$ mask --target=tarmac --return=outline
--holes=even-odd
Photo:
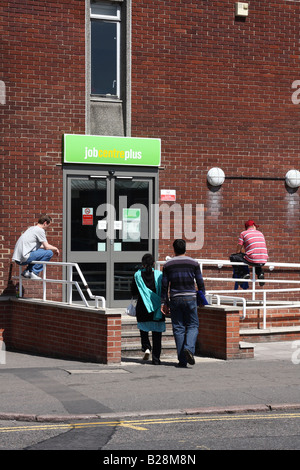
[[[217,413],[232,413],[300,409],[300,341],[255,343],[254,358],[225,361],[206,357],[195,357],[196,364],[185,369],[175,367],[178,360],[174,357],[161,357],[161,365],[152,365],[151,360],[145,362],[138,358],[122,358],[121,364],[109,365],[37,356],[18,352],[7,351],[1,354],[0,361],[1,398],[0,407],[0,420],[36,421],[41,422],[67,422],[71,420],[110,419],[121,419],[125,417]]]

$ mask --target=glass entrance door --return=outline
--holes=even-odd
[[[151,235],[155,230],[155,221],[152,216],[152,205],[155,201],[154,189],[155,185],[153,177],[139,175],[131,176],[123,173],[110,175],[106,174],[75,174],[67,176],[67,232],[66,253],[67,261],[78,263],[92,293],[106,297],[107,307],[126,306],[131,297],[131,283],[134,272],[140,267],[142,255],[148,252],[155,254],[155,241]],[[77,300],[77,295],[74,290],[73,298]],[[74,280],[79,280],[74,272]]]

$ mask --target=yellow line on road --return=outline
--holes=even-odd
[[[127,427],[133,429],[147,431],[148,429],[143,427],[134,425],[127,423],[119,423],[119,426],[123,427]]]
[[[285,419],[300,419],[300,413],[273,413],[271,412],[267,414],[241,414],[219,415],[210,415],[206,416],[200,415],[172,417],[144,418],[132,420],[108,421],[70,423],[34,424],[18,426],[12,426],[0,427],[0,433],[15,432],[21,432],[49,430],[53,429],[60,430],[82,429],[86,428],[102,426],[112,426],[127,427],[133,429],[145,431],[148,430],[145,426],[149,426],[157,424],[173,424],[180,423],[203,422],[225,421],[250,420],[262,420]]]

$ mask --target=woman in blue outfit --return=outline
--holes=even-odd
[[[148,360],[152,350],[152,364],[159,365],[160,361],[162,333],[166,330],[165,323],[165,317],[161,312],[161,285],[162,273],[158,270],[154,270],[154,259],[151,253],[146,253],[142,259],[142,268],[135,273],[131,288],[133,297],[137,297],[136,314],[137,326],[140,331],[141,343],[142,350],[144,354],[143,360]],[[152,338],[153,348],[148,337],[150,330],[152,333]]]

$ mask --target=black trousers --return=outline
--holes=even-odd
[[[233,262],[242,262],[248,265],[249,266],[254,266],[255,268],[255,272],[258,277],[262,274],[263,274],[262,266],[264,266],[264,264],[256,264],[248,262],[244,259],[245,254],[243,253],[235,253],[237,254],[232,254],[230,257],[230,261]],[[238,278],[243,278],[244,275],[248,273],[248,269],[246,267],[240,266],[234,266],[234,271],[236,274]]]
[[[153,352],[152,353],[152,360],[158,360],[160,359],[161,349],[161,345],[162,333],[160,332],[152,331],[152,336],[153,348],[151,345],[149,337],[149,333],[146,331],[140,330],[141,341],[142,351],[145,352],[147,348],[148,349]]]

